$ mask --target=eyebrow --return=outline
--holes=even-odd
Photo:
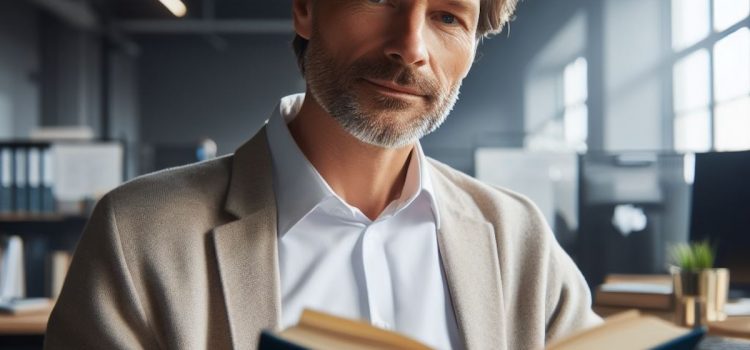
[[[460,11],[464,11],[473,13],[479,11],[478,7],[473,4],[475,3],[471,1],[459,0],[444,0],[443,2],[450,7]]]

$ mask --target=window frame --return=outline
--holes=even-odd
[[[727,103],[745,96],[741,96],[718,103],[715,100],[714,73],[714,48],[716,43],[745,26],[750,28],[750,15],[722,31],[716,31],[714,27],[714,0],[708,0],[709,4],[708,19],[709,32],[706,37],[691,45],[676,51],[672,46],[672,24],[673,20],[671,8],[673,0],[664,2],[664,12],[667,19],[665,27],[665,45],[668,57],[665,81],[667,101],[665,105],[668,117],[668,125],[664,129],[666,134],[664,139],[668,142],[669,149],[687,152],[695,152],[690,150],[677,150],[675,142],[675,126],[678,116],[674,107],[674,67],[680,60],[702,49],[706,49],[708,53],[708,106],[709,128],[708,132],[709,146],[708,151],[717,151],[715,134],[716,126],[715,110],[717,105]]]

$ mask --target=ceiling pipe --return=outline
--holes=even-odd
[[[130,34],[247,34],[288,34],[293,33],[293,24],[291,20],[249,20],[245,19],[241,20],[228,19],[216,20],[205,20],[184,19],[180,20],[129,20],[117,21],[113,23],[114,27],[123,32]]]
[[[84,2],[65,0],[32,0],[30,1],[43,9],[52,13],[67,23],[77,28],[89,31],[99,31],[99,21],[94,11]]]

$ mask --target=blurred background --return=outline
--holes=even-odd
[[[574,258],[593,287],[611,273],[666,273],[669,245],[706,237],[719,244],[718,263],[732,267],[732,290],[748,291],[750,259],[742,251],[750,248],[749,161],[750,137],[750,0],[521,0],[514,19],[501,34],[480,44],[475,64],[464,82],[460,99],[445,125],[422,141],[426,154],[484,181],[514,189],[532,198],[547,217],[561,244]],[[138,175],[232,152],[262,126],[281,96],[305,90],[292,49],[291,0],[0,0],[0,133],[5,203],[0,209],[0,235],[23,238],[25,296],[55,296],[54,254],[72,250],[92,203],[105,191]]]

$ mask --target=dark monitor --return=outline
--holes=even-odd
[[[750,150],[740,152],[715,152],[696,154],[694,181],[692,192],[690,235],[691,241],[708,240],[717,247],[717,255],[716,266],[730,268],[731,289],[742,291],[745,294],[750,293]]]
[[[667,273],[668,247],[675,242],[684,241],[688,234],[690,186],[685,180],[685,155],[676,153],[639,151],[635,152],[588,152],[581,156],[579,164],[579,227],[576,240],[576,260],[587,281],[593,286],[601,284],[607,274],[644,274]]]

